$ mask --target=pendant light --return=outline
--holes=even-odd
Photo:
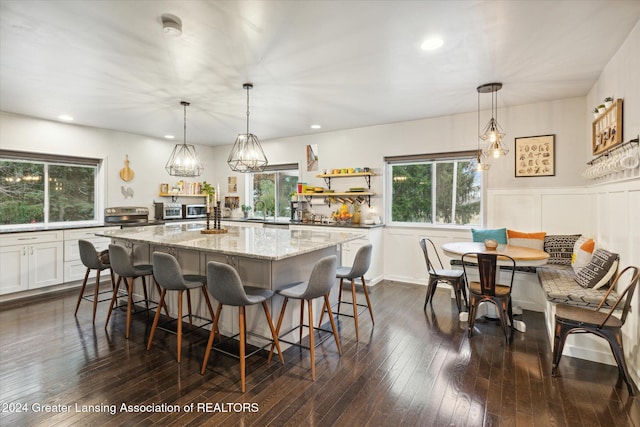
[[[247,90],[247,124],[246,133],[238,135],[228,159],[228,164],[233,171],[245,173],[256,172],[260,172],[264,170],[268,162],[257,136],[249,132],[249,90],[253,88],[253,84],[249,83],[244,83],[243,88]]]
[[[170,175],[182,177],[193,177],[200,176],[204,168],[198,158],[194,145],[186,145],[186,107],[190,105],[190,103],[185,101],[180,102],[184,109],[184,134],[183,143],[175,146],[169,159],[165,166],[165,168]]]
[[[477,122],[478,133],[477,138],[477,149],[476,156],[477,160],[476,171],[481,172],[489,170],[490,166],[491,166],[488,162],[487,157],[483,150],[480,149],[480,98],[480,92],[478,89],[478,94]]]
[[[479,99],[481,93],[492,93],[491,118],[480,135],[479,136],[482,140],[487,141],[488,145],[483,149],[485,156],[492,158],[498,158],[506,155],[509,151],[504,144],[502,140],[505,135],[497,120],[497,93],[502,87],[502,83],[489,83],[477,87],[478,97]],[[478,115],[480,110],[478,101]]]

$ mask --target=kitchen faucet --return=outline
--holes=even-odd
[[[266,205],[264,201],[262,200],[257,200],[254,204],[254,211],[257,211],[258,204],[261,204],[262,206],[263,220],[266,221],[267,212],[266,211]]]

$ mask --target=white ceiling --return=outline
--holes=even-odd
[[[250,130],[262,140],[475,111],[478,85],[495,81],[505,84],[498,97],[499,107],[586,95],[605,66],[640,18],[640,1],[505,1],[213,1],[109,0],[61,1],[0,0],[0,110],[54,120],[62,113],[73,115],[76,123],[158,137],[171,133],[182,141],[183,113],[180,100],[192,102],[187,111],[187,141],[199,144],[230,144],[246,127],[246,94],[241,84],[252,81]],[[184,33],[179,37],[170,37],[162,31],[161,15],[168,13],[181,17]],[[419,49],[423,39],[438,34],[445,40],[442,49],[429,52]],[[322,125],[320,132],[309,129],[314,122]],[[480,102],[490,103],[490,96],[484,94]]]

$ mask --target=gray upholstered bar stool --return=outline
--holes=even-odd
[[[239,310],[239,352],[241,383],[241,391],[245,393],[245,359],[261,350],[261,348],[247,355],[245,354],[246,338],[246,324],[245,307],[250,305],[261,304],[263,308],[274,344],[278,351],[281,363],[285,363],[281,352],[277,334],[274,327],[266,301],[274,295],[274,291],[267,289],[248,286],[243,286],[242,281],[237,272],[234,268],[226,264],[210,261],[207,265],[207,284],[209,292],[219,303],[215,314],[214,323],[210,333],[201,370],[201,374],[205,373],[222,309],[223,305],[237,306]],[[216,349],[231,356],[236,356],[223,350]],[[272,359],[270,354],[269,361]]]
[[[128,293],[126,328],[125,338],[129,339],[131,320],[131,313],[135,303],[140,301],[133,301],[133,285],[136,278],[142,278],[145,305],[147,310],[149,310],[149,301],[145,276],[153,276],[153,266],[150,264],[133,264],[125,248],[117,245],[109,244],[109,250],[110,262],[113,272],[119,276],[111,301],[105,326],[107,328],[118,293],[121,281],[124,278],[127,284],[127,295]],[[155,283],[158,293],[162,293],[159,287],[152,277],[152,281]],[[164,304],[165,314],[169,316],[166,304]]]
[[[158,305],[163,306],[165,301],[166,291],[178,291],[177,332],[177,362],[180,363],[181,359],[182,335],[182,322],[183,318],[188,316],[190,328],[193,326],[192,317],[197,317],[192,314],[192,309],[190,293],[191,289],[201,288],[210,316],[210,321],[197,327],[204,326],[213,322],[214,317],[212,306],[208,295],[206,286],[207,280],[206,276],[188,274],[183,276],[181,268],[176,258],[169,254],[158,252],[154,252],[152,256],[153,275],[156,282],[161,288],[160,298]],[[162,310],[157,309],[156,312],[148,341],[147,350],[150,350],[159,321]],[[183,316],[183,293],[186,292],[188,307],[188,315]]]
[[[311,273],[309,280],[306,282],[301,282],[288,285],[277,291],[284,299],[276,329],[276,333],[281,341],[304,348],[307,348],[299,343],[286,341],[280,338],[298,328],[309,327],[309,339],[310,361],[312,378],[315,382],[315,344],[314,340],[315,330],[326,331],[323,329],[313,327],[313,316],[312,301],[317,298],[324,297],[324,305],[328,311],[333,334],[339,354],[341,355],[341,347],[337,329],[329,301],[329,293],[334,284],[336,279],[337,259],[335,255],[331,255],[323,258],[316,262]],[[289,299],[297,299],[301,301],[301,312],[300,325],[280,335],[280,331],[282,324],[287,304]],[[308,308],[308,326],[303,324],[304,302],[306,301]],[[272,344],[269,360],[270,362],[274,348]]]
[[[112,290],[115,289],[115,284],[114,275],[109,262],[101,260],[94,246],[90,241],[84,240],[78,240],[79,252],[82,263],[87,268],[80,291],[75,311],[76,317],[81,302],[83,299],[93,303],[93,323],[95,323],[96,312],[97,308],[97,303],[110,300],[110,298],[107,298],[100,300],[99,296],[106,293],[110,293],[112,291],[99,291],[100,275],[103,270],[109,269],[112,283]],[[93,296],[85,296],[84,294],[88,279],[91,270],[96,270],[96,282]]]
[[[357,252],[352,266],[341,266],[337,268],[336,277],[340,279],[340,283],[338,301],[338,308],[336,314],[354,318],[356,336],[356,340],[359,339],[358,316],[358,307],[368,308],[373,325],[375,323],[368,291],[364,276],[370,267],[372,252],[372,244],[368,244],[361,247]],[[343,283],[345,279],[350,280],[351,284],[352,301],[342,301],[342,293]],[[357,302],[356,285],[354,280],[360,278],[367,304],[362,304]],[[350,304],[353,306],[353,315],[340,312],[341,303]],[[322,321],[325,307],[323,306],[319,325]]]

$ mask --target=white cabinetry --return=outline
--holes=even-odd
[[[6,294],[59,284],[63,282],[63,231],[44,231],[40,232],[13,233],[0,235],[0,278],[0,294]]]
[[[109,230],[119,229],[119,227],[95,227],[91,228],[87,228],[67,230],[64,231],[64,281],[67,282],[79,280],[83,280],[86,273],[86,268],[83,264],[80,258],[78,240],[86,240],[92,242],[98,252],[107,249],[110,242],[109,238],[96,236],[96,233]],[[96,271],[92,270],[89,277],[95,277]],[[105,275],[105,280],[109,279],[109,275]]]
[[[290,225],[291,230],[310,230],[325,232],[345,232],[361,234],[363,237],[342,244],[340,264],[344,266],[352,266],[357,250],[368,243],[372,243],[372,257],[370,267],[365,276],[368,285],[372,285],[377,283],[383,279],[383,242],[382,233],[383,227],[367,228],[360,228],[317,226],[295,225]]]

